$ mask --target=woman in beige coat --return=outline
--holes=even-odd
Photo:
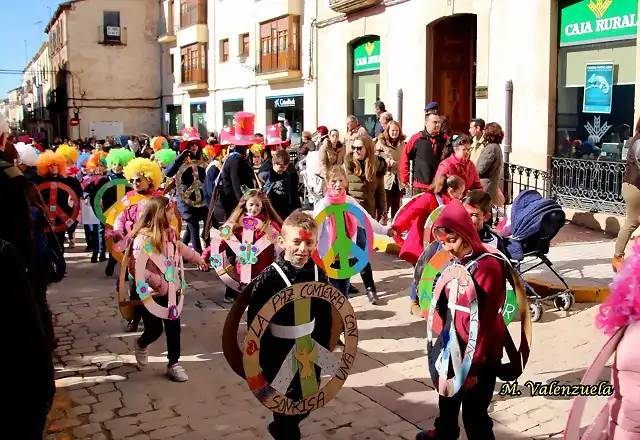
[[[401,204],[402,196],[398,174],[399,163],[405,146],[405,136],[402,132],[402,128],[399,122],[391,121],[387,126],[383,133],[379,136],[376,146],[376,154],[386,162],[386,172],[384,178],[384,185],[386,192],[386,198],[388,210],[393,218],[399,209]],[[382,225],[387,224],[387,211],[379,213],[379,220]]]
[[[319,150],[321,167],[321,176],[323,180],[326,180],[328,170],[337,165],[342,166],[344,163],[345,153],[346,149],[339,140],[339,133],[337,129],[332,129],[329,133],[329,137],[325,140]]]

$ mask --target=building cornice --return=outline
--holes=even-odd
[[[317,21],[315,26],[318,28],[322,28],[327,27],[340,22],[346,21],[349,16],[359,15],[356,13],[354,14],[341,14],[337,16],[327,19]],[[381,0],[380,5],[372,8],[363,10],[363,11],[384,11],[385,8],[395,6],[412,0]]]

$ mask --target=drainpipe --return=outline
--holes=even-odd
[[[163,103],[164,101],[164,92],[163,87],[164,81],[163,76],[164,76],[163,72],[165,63],[163,61],[163,50],[162,43],[158,42],[159,50],[159,56],[160,64],[159,68],[160,82],[160,105],[159,103],[160,111],[160,117],[161,123],[160,125],[161,129],[159,134],[165,133],[164,107]],[[158,0],[159,8],[159,20],[163,20],[163,0]],[[172,13],[169,11],[169,15]],[[168,129],[167,132],[168,135]]]
[[[513,84],[511,80],[506,82],[505,89],[506,92],[505,97],[505,124],[504,133],[505,133],[503,145],[503,152],[504,162],[507,163],[509,162],[509,156],[512,150],[512,121],[513,99]]]
[[[403,114],[403,90],[399,89],[397,93],[397,120],[402,126]]]

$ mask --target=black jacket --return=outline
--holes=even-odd
[[[192,219],[205,221],[208,210],[208,206],[195,207],[188,204],[183,201],[182,197],[178,196],[177,202],[179,211],[183,219],[188,220]],[[189,150],[185,150],[177,156],[171,164],[166,169],[164,174],[168,177],[172,177],[176,176],[180,168],[188,157],[192,155],[194,160],[198,160],[203,156],[200,150],[194,155]],[[192,184],[194,180],[192,172],[187,170],[181,177],[181,192],[186,192]],[[206,173],[204,168],[198,167],[198,177],[203,186],[200,197],[203,201],[205,200],[204,189],[204,185],[206,178]],[[189,199],[195,200],[192,194]],[[176,185],[179,183],[176,180]]]
[[[251,166],[247,161],[244,156],[238,153],[232,153],[225,161],[221,170],[217,189],[219,192],[214,204],[214,217],[220,224],[224,223],[243,196],[242,187],[255,188],[255,175]]]
[[[96,183],[91,182],[85,187],[84,192],[89,195],[91,207],[93,208],[97,193],[101,188],[112,180],[121,179],[125,179],[124,174],[122,173],[115,173],[110,171]],[[117,187],[114,186],[106,190],[102,198],[103,213],[106,215],[107,210],[119,201],[117,195]]]
[[[289,173],[286,170],[281,174],[276,173],[272,167],[270,170],[260,173],[259,177],[264,183],[266,189],[268,187],[265,194],[278,214],[284,221],[293,211],[292,202],[293,197]]]
[[[414,162],[413,181],[419,183],[418,187],[425,187],[431,184],[435,176],[439,163],[444,159],[445,147],[447,140],[441,135],[431,136],[424,130],[421,132],[411,137],[406,146],[406,150],[410,160]]]

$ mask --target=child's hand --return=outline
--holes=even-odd
[[[198,262],[198,267],[200,271],[207,272],[209,269],[209,267],[207,263],[202,259]]]
[[[388,237],[394,237],[398,234],[396,230],[390,227],[387,233]]]

